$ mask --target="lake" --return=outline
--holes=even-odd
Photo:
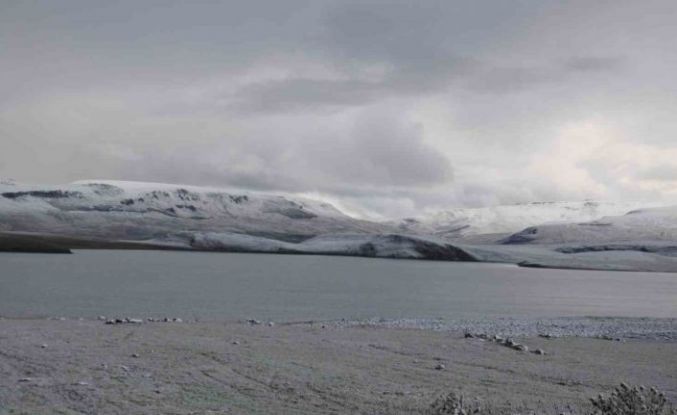
[[[0,315],[10,317],[62,316],[91,318],[96,316],[171,317],[229,320],[247,318],[281,321],[316,319],[411,318],[469,319],[503,317],[614,316],[641,317],[677,317],[677,274],[631,272],[583,271],[520,268],[512,265],[315,256],[157,251],[107,251],[83,250],[70,255],[0,253]]]

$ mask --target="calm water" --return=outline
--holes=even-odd
[[[339,257],[136,251],[78,251],[73,255],[24,254],[0,254],[0,316],[52,316],[93,317],[101,314],[111,316],[176,316],[184,318],[223,319],[255,318],[278,320],[360,318],[482,318],[486,317],[615,316],[677,317],[677,274],[526,269],[507,265],[371,259]]]

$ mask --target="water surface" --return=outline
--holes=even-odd
[[[90,318],[98,315],[154,317],[173,316],[192,318],[229,320],[252,317],[280,321],[313,319],[414,318],[470,318],[588,316],[677,317],[677,274],[656,273],[559,270],[519,268],[511,265],[338,257],[153,251],[84,251],[69,255],[0,253],[0,315],[14,317],[61,316]]]

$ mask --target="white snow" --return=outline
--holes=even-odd
[[[428,237],[409,236],[394,234],[327,234],[308,239],[299,243],[286,242],[247,235],[224,233],[203,233],[194,235],[190,245],[197,249],[275,253],[342,255],[391,258],[469,260],[475,259],[463,251],[439,239]]]
[[[605,216],[620,215],[639,208],[652,206],[645,203],[631,202],[606,202],[585,201],[581,202],[539,202],[511,205],[505,205],[477,208],[458,208],[435,212],[420,217],[404,219],[398,225],[401,231],[425,234],[433,234],[440,237],[451,239],[471,235],[517,232],[527,227],[549,223],[574,223],[591,221]]]
[[[507,238],[505,242],[514,243],[555,244],[594,244],[628,242],[672,241],[677,243],[677,206],[669,207],[642,209],[633,211],[621,216],[610,216],[587,222],[564,224],[548,224],[530,227]]]
[[[379,257],[449,259],[473,259],[518,263],[523,261],[544,266],[609,269],[636,269],[656,271],[677,271],[677,207],[638,209],[637,203],[569,202],[538,203],[471,209],[455,209],[393,223],[376,223],[352,218],[327,203],[285,195],[167,184],[90,180],[55,186],[23,185],[0,181],[0,231],[27,232],[109,240],[143,241],[199,249],[256,252],[350,255]],[[494,233],[508,233],[499,238]]]
[[[492,244],[469,246],[460,246],[482,260],[489,261],[521,263],[525,262],[530,265],[587,269],[633,270],[677,272],[677,206],[636,210],[622,216],[611,216],[588,222],[561,224],[548,224],[529,227],[504,239],[501,244]]]
[[[330,232],[380,232],[388,226],[358,220],[350,217],[324,202],[286,196],[253,192],[236,192],[219,189],[165,184],[107,181],[83,181],[67,185],[47,186],[4,185],[0,187],[0,222],[3,230],[28,231],[113,239],[150,239],[183,232],[235,232],[283,238],[304,238]]]

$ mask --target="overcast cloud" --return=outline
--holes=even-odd
[[[0,175],[25,182],[60,183],[87,178],[101,178],[173,182],[299,193],[328,199],[356,213],[371,216],[397,217],[425,209],[545,200],[636,200],[677,202],[677,47],[677,4],[673,1],[330,1],[20,1],[0,0]]]

